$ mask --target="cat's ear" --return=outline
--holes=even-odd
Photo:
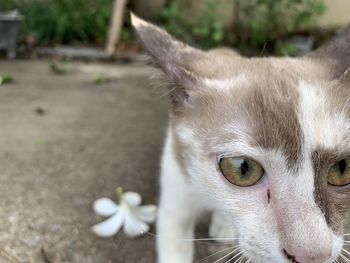
[[[197,49],[191,47],[177,40],[167,33],[167,32],[152,24],[143,20],[131,13],[131,19],[132,25],[137,36],[145,50],[152,58],[158,67],[162,69],[172,80],[177,81],[195,77],[196,72],[193,72],[192,66],[194,61],[204,55],[205,53]]]
[[[313,59],[317,59],[318,63],[320,62],[325,65],[329,68],[331,73],[331,77],[336,78],[342,78],[350,73],[348,72],[350,65],[350,25],[337,36],[332,39],[327,44],[323,45],[319,48],[307,54],[306,56]]]
[[[145,50],[151,56],[153,63],[164,72],[167,80],[170,85],[172,90],[170,94],[173,99],[173,103],[178,104],[180,103],[188,97],[186,90],[193,88],[199,77],[195,69],[195,62],[200,60],[205,56],[205,52],[191,47],[175,39],[163,30],[152,24],[143,20],[131,13],[131,19],[132,25],[137,36]]]

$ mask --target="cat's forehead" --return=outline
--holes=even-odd
[[[294,166],[302,161],[305,156],[305,144],[311,152],[314,148],[337,149],[347,143],[350,128],[348,120],[347,94],[346,90],[331,87],[332,83],[321,83],[317,79],[305,78],[294,70],[289,71],[283,66],[276,66],[269,61],[257,63],[252,63],[230,77],[228,76],[202,79],[206,87],[195,94],[196,105],[187,117],[187,122],[193,131],[202,135],[204,139],[209,140],[209,147],[215,148],[219,145],[234,141],[238,138],[248,146],[271,150],[279,150],[283,152],[289,165]],[[210,140],[214,137],[218,140],[214,143]]]

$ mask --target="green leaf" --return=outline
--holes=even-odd
[[[3,85],[4,84],[13,82],[13,79],[11,75],[5,74],[4,75],[0,75],[0,85]]]

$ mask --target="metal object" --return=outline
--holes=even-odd
[[[16,56],[16,46],[17,40],[20,30],[23,19],[23,18],[16,9],[15,11],[4,12],[0,12],[0,49],[5,50],[6,50],[7,58],[10,59],[14,59]]]

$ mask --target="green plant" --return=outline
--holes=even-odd
[[[296,47],[291,43],[287,41],[277,40],[274,45],[274,51],[273,49],[274,54],[278,55],[287,56],[295,54],[296,50]]]
[[[98,43],[104,42],[107,32],[109,24],[109,20],[112,8],[113,0],[101,0],[97,1],[91,0],[33,0],[29,1],[25,0],[0,0],[0,7],[5,10],[17,8],[25,16],[25,25],[24,32],[26,36],[34,37],[39,44],[60,43],[89,42]]]
[[[13,82],[13,79],[11,75],[7,74],[2,74],[4,75],[0,75],[0,85],[3,85],[4,84]]]
[[[159,24],[160,22],[161,27],[176,37],[181,39],[191,44],[195,44],[193,37],[190,32],[190,27],[183,18],[181,12],[181,11],[176,1],[172,1],[165,7],[161,14]]]
[[[325,6],[322,0],[266,0],[244,1],[234,0],[239,2],[239,14],[238,25],[236,28],[237,41],[242,45],[251,46],[259,48],[269,42],[276,49],[276,43],[282,44],[280,40],[285,38],[292,33],[303,30],[312,25],[317,17],[323,14],[325,10]],[[289,53],[292,49],[287,44],[281,49],[289,49]]]
[[[209,48],[216,45],[222,41],[224,37],[224,26],[225,18],[219,15],[220,9],[225,4],[221,1],[211,0],[204,0],[204,4],[200,15],[193,18],[191,22],[190,22],[184,18],[180,9],[176,1],[172,1],[162,12],[161,19],[162,26],[169,32],[179,38],[183,39],[192,44],[198,44],[204,48]]]
[[[307,29],[325,10],[323,0],[252,0],[248,1],[240,0],[232,0],[231,4],[235,6],[235,12],[234,23],[230,29],[225,28],[225,17],[220,15],[220,11],[228,4],[227,1],[204,0],[204,6],[200,15],[192,19],[191,24],[184,18],[180,9],[176,1],[171,1],[167,7],[163,11],[160,22],[167,31],[179,38],[184,40],[189,43],[197,45],[204,48],[210,48],[220,44],[232,46],[245,50],[248,48],[257,50],[261,50],[266,48],[268,52],[273,52],[280,55],[289,55],[294,53],[295,49],[287,39],[290,34]]]
[[[204,47],[208,48],[219,43],[223,40],[224,36],[224,26],[225,18],[222,16],[220,16],[220,8],[222,8],[223,2],[218,1],[214,0],[205,0],[205,7],[201,15],[199,16],[195,20],[192,30],[193,35],[201,42]]]
[[[289,35],[306,30],[326,9],[322,0],[203,0],[199,14],[190,18],[184,17],[185,12],[179,8],[177,0],[169,0],[157,23],[176,37],[190,44],[204,48],[210,48],[220,45],[230,46],[244,50],[253,49],[257,51],[263,50],[280,54],[293,54],[295,49],[288,41]],[[25,18],[24,35],[35,39],[38,44],[97,44],[102,45],[107,35],[113,0],[0,0],[0,9],[5,10],[18,8]],[[127,21],[122,31],[121,40],[128,43],[133,40],[133,34],[129,22]],[[222,15],[222,10],[231,10],[233,5],[235,8],[232,26],[228,26],[227,15]]]

